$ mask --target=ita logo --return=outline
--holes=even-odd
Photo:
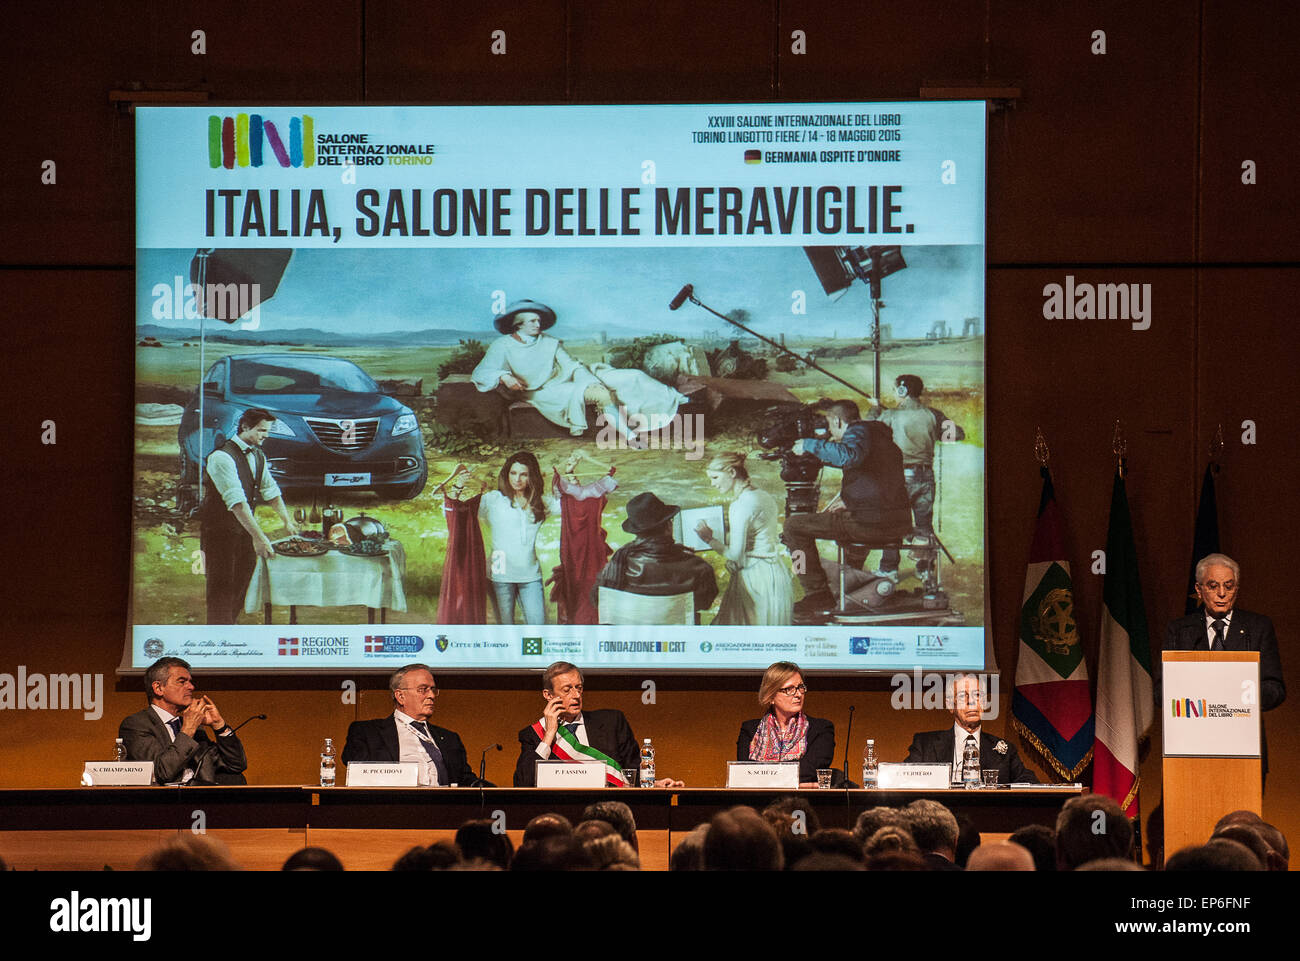
[[[522,640],[522,655],[543,655],[543,639],[540,637],[524,637]]]

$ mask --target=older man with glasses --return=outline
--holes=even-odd
[[[480,780],[469,767],[465,750],[459,735],[450,730],[429,724],[439,692],[430,668],[424,664],[411,664],[397,669],[389,679],[395,709],[391,715],[380,719],[354,722],[350,725],[342,757],[344,764],[355,762],[416,762],[419,766],[418,783],[422,786],[494,786],[489,782]]]
[[[1022,763],[1014,744],[981,730],[981,723],[985,702],[978,676],[969,674],[951,677],[945,687],[945,704],[952,714],[955,724],[945,730],[915,733],[905,761],[909,763],[944,763],[952,765],[953,780],[961,780],[966,744],[972,742],[978,745],[981,771],[997,770],[999,784],[1022,783],[1038,783],[1037,777]]]
[[[1261,711],[1271,711],[1284,703],[1286,692],[1277,639],[1272,621],[1269,617],[1236,607],[1241,578],[1240,565],[1227,555],[1215,553],[1202,558],[1195,567],[1196,593],[1203,610],[1172,621],[1168,626],[1163,644],[1163,650],[1200,651],[1254,651],[1259,653],[1260,696],[1258,700]],[[1268,773],[1268,750],[1261,720],[1262,774]]]

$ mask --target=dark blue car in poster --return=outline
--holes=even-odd
[[[253,406],[268,409],[277,419],[263,446],[272,474],[282,489],[369,489],[387,498],[413,499],[424,488],[428,473],[422,434],[414,411],[384,393],[371,377],[352,361],[321,355],[291,353],[260,353],[224,357],[209,368],[202,386],[206,454],[235,434],[241,412]],[[199,483],[198,391],[187,402],[179,430],[182,486]]]

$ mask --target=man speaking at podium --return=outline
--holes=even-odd
[[[1204,611],[1176,619],[1168,625],[1163,646],[1164,651],[1255,651],[1259,652],[1260,692],[1259,703],[1262,711],[1271,711],[1283,703],[1286,693],[1282,669],[1273,625],[1269,617],[1234,607],[1241,580],[1239,564],[1225,555],[1216,553],[1200,559],[1195,570],[1195,589]],[[1261,718],[1261,758],[1263,775],[1268,773],[1267,743]]]

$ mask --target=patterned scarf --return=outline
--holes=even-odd
[[[808,719],[802,712],[797,715],[787,731],[783,734],[774,711],[769,711],[760,722],[748,752],[752,761],[780,761],[801,759],[806,750]]]

